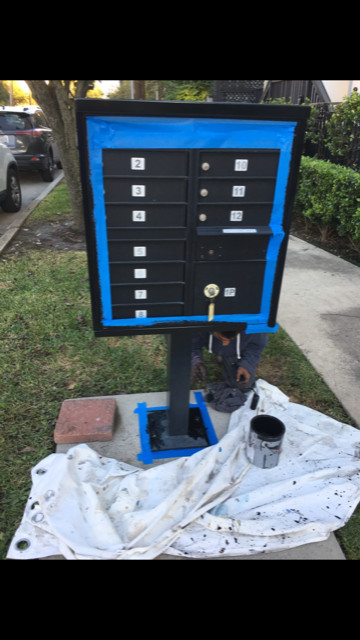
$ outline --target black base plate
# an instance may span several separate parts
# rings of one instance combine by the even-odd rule
[[[149,435],[150,447],[152,451],[159,451],[171,449],[192,449],[195,447],[201,448],[206,447],[210,444],[204,424],[201,412],[198,407],[189,407],[189,417],[188,430],[187,434],[177,435],[169,435],[168,430],[168,413],[166,409],[153,410],[148,411],[147,416],[147,425],[146,430]]]

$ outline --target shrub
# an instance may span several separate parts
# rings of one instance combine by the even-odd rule
[[[323,237],[330,231],[334,231],[340,236],[348,235],[352,242],[360,242],[360,174],[349,168],[337,165],[331,162],[303,156],[301,160],[299,178],[294,207],[294,213],[302,215],[318,227]]]

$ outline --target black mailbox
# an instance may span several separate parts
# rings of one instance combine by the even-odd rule
[[[143,454],[138,458],[150,463],[153,457],[170,457],[183,448],[184,456],[216,441],[201,394],[196,396],[198,405],[189,409],[191,337],[195,330],[244,330],[248,333],[277,331],[276,317],[298,170],[309,107],[281,105],[144,101],[83,100],[76,100],[77,124],[86,229],[94,330],[96,336],[163,333],[169,336],[169,376],[170,406],[164,418],[161,410],[147,412],[142,403],[138,408]],[[152,430],[166,435],[157,454],[149,443]],[[200,413],[203,425],[199,444],[193,444],[198,437]]]
[[[134,333],[170,333],[179,329],[230,328],[240,324],[249,332],[275,331],[277,310],[298,167],[309,108],[302,106],[252,104],[91,100],[76,100],[77,120],[87,235],[94,327],[96,335],[122,335]],[[213,314],[209,315],[209,299],[204,292],[208,284],[216,285]]]

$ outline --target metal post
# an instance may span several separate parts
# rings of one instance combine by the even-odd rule
[[[191,357],[192,335],[191,331],[183,331],[179,331],[167,337],[168,351],[168,370],[169,392],[168,402],[169,406],[168,417],[168,435],[172,436],[179,435],[187,435],[189,424],[189,402],[190,386],[191,364]]]

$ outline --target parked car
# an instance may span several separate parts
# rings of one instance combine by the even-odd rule
[[[62,168],[57,145],[54,139],[52,131],[48,124],[42,111],[39,107],[30,106],[24,107],[16,107],[2,106],[0,110],[0,136],[16,158],[19,170],[38,170],[44,181],[49,182],[53,180],[55,166]]]
[[[20,210],[22,202],[22,196],[17,163],[13,155],[6,145],[0,142],[0,205],[5,212],[14,213]]]

